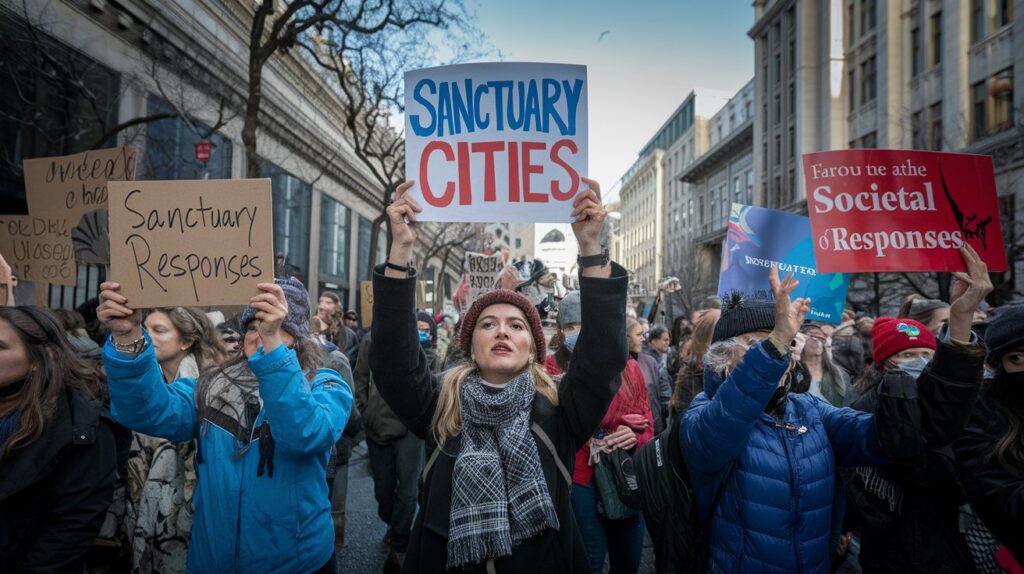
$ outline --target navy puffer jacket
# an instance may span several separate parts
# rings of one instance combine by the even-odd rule
[[[790,394],[782,421],[763,412],[790,362],[759,344],[751,347],[726,381],[705,369],[705,391],[694,399],[681,424],[681,441],[702,519],[706,519],[721,481],[735,462],[735,470],[710,521],[708,572],[827,573],[830,565],[829,536],[836,465],[863,466],[883,464],[888,460],[880,445],[873,415],[835,407],[812,395]]]

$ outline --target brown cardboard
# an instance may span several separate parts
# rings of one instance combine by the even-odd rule
[[[65,218],[69,232],[66,244],[73,245],[75,258],[79,263],[108,264],[110,257],[107,228],[108,181],[129,181],[135,179],[137,158],[136,150],[132,146],[89,151],[73,155],[23,160],[23,165],[29,213],[34,216]]]
[[[172,306],[246,305],[258,292],[256,285],[261,282],[272,283],[274,266],[271,186],[269,179],[189,180],[109,183],[111,278],[120,283],[122,293],[133,308]]]
[[[23,215],[0,216],[0,251],[11,267],[14,274],[19,280],[41,284],[76,285],[77,271],[67,220],[61,217],[40,217]]]
[[[371,326],[373,313],[373,294],[372,281],[360,281],[361,307],[360,320],[362,328],[367,328]]]

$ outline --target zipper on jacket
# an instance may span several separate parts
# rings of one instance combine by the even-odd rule
[[[794,431],[796,426],[791,423],[784,424],[776,422],[776,426],[782,439],[790,475],[789,479],[791,496],[794,502],[793,512],[792,527],[791,533],[795,560],[796,560],[797,572],[803,572],[800,555],[797,533],[799,522],[799,489],[796,483],[796,476],[790,451],[788,431]],[[804,431],[803,426],[799,431]]]

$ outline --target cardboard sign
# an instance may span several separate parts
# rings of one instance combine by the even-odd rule
[[[372,325],[373,311],[373,286],[372,281],[361,281],[360,285],[361,305],[360,320],[362,328],[367,328]]]
[[[77,267],[70,239],[70,231],[67,220],[62,217],[41,217],[22,215],[0,216],[0,251],[20,281],[37,283],[39,285],[51,284],[74,286],[77,281]]]
[[[481,296],[497,288],[499,278],[504,267],[504,261],[501,254],[488,255],[470,252],[466,254],[464,271],[467,283],[466,310]]]
[[[251,297],[258,293],[257,283],[274,281],[271,183],[269,179],[243,180],[189,180],[110,183],[110,214],[111,274],[134,309],[173,306],[247,305]]]
[[[107,181],[130,181],[135,179],[137,156],[135,148],[123,147],[90,151],[72,155],[24,160],[23,164],[29,213],[34,216],[67,218],[70,231],[68,241],[73,242],[75,258],[79,263],[107,264],[110,260],[107,210],[108,194]]]
[[[769,281],[770,268],[773,263],[778,265],[780,279],[791,273],[800,283],[791,297],[811,297],[811,309],[806,319],[839,324],[841,320],[849,284],[849,275],[840,273],[832,274],[819,274],[815,261],[815,254],[809,218],[797,214],[737,204],[732,204],[719,282],[718,293],[724,300],[735,290],[750,298],[772,299]]]
[[[817,260],[821,272],[950,271],[965,271],[965,266],[958,250],[966,241],[973,246],[992,271],[1007,270],[991,156],[897,150],[847,150],[804,154],[805,181]]]
[[[584,184],[580,178],[588,173],[588,115],[586,66],[519,63],[489,63],[448,66],[410,71],[405,74],[405,126],[406,178],[416,182],[409,192],[423,208],[418,220],[453,222],[571,222],[572,200]]]

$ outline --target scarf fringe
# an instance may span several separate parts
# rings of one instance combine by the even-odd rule
[[[486,533],[480,533],[455,540],[448,540],[448,555],[447,568],[451,569],[466,564],[475,564],[490,559],[494,559],[510,555],[512,551],[513,544],[508,530],[504,530]]]

